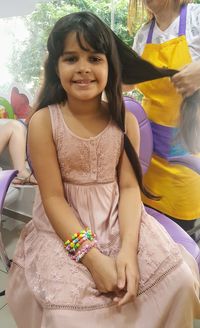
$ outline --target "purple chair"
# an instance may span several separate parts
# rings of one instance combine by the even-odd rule
[[[134,114],[138,121],[140,129],[140,152],[139,157],[141,162],[142,168],[143,173],[145,173],[149,165],[151,159],[153,148],[153,138],[150,124],[142,107],[137,101],[130,97],[124,97],[125,105],[127,110]],[[190,254],[194,257],[198,264],[199,269],[200,271],[200,250],[198,246],[195,242],[180,226],[163,214],[151,208],[145,206],[147,213],[151,215],[161,224],[162,224],[174,241],[184,246]]]
[[[199,269],[200,271],[200,250],[198,246],[192,238],[178,225],[173,221],[168,218],[168,217],[161,213],[160,213],[154,209],[145,206],[147,213],[154,217],[159,223],[163,225],[173,240],[177,243],[183,245],[190,254],[196,259]]]
[[[149,164],[151,160],[153,149],[153,137],[150,123],[141,105],[136,101],[133,98],[125,96],[124,98],[126,109],[134,114],[138,121],[140,128],[140,136],[141,134],[140,143],[140,153],[139,155],[142,168],[143,174],[147,171]]]
[[[4,171],[0,171],[0,256],[5,267],[8,272],[10,266],[10,262],[11,263],[6,253],[6,251],[3,243],[2,234],[2,228],[1,224],[3,208],[4,207],[4,203],[6,196],[7,192],[11,182],[16,176],[18,172],[17,170],[2,170]]]

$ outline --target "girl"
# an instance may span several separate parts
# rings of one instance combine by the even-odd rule
[[[167,327],[192,327],[193,317],[200,317],[199,291],[197,265],[188,253],[173,242],[166,232],[151,216],[147,215],[141,202],[140,189],[150,197],[154,197],[142,185],[141,172],[137,154],[139,146],[139,132],[136,120],[131,114],[125,112],[121,89],[121,68],[118,53],[126,55],[126,46],[115,38],[111,30],[94,15],[85,11],[68,15],[60,19],[55,25],[48,39],[48,56],[45,68],[45,82],[39,97],[36,113],[31,117],[28,139],[32,164],[39,187],[33,211],[33,219],[25,228],[20,238],[10,272],[7,293],[8,303],[19,328],[95,327],[138,328],[147,327],[146,321],[148,316],[148,328]],[[150,65],[132,56],[136,60],[150,67],[154,79],[159,72]],[[108,100],[108,104],[101,100],[104,89]],[[137,80],[143,79],[143,71]]]

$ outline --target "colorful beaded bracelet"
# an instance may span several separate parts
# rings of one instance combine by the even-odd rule
[[[69,255],[71,259],[77,261],[75,262],[80,262],[80,261],[93,247],[97,247],[97,241],[95,238],[91,243],[84,245],[83,248],[80,249],[77,253],[78,254],[72,255],[69,253]]]
[[[88,240],[93,241],[96,236],[94,233],[92,233],[91,229],[86,228],[88,229],[84,230],[82,230],[79,232],[72,235],[71,239],[68,240],[64,243],[66,251],[71,254],[75,254],[78,249],[84,241]]]

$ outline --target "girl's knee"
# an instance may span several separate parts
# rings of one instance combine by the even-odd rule
[[[187,294],[190,295],[194,294],[199,295],[199,280],[197,276],[195,276],[191,269],[188,265],[185,265],[182,273],[180,279],[181,279],[181,283],[182,291],[183,291]]]
[[[24,125],[20,122],[16,120],[14,120],[10,122],[11,126],[13,130],[13,132],[21,133],[25,133],[26,130]]]

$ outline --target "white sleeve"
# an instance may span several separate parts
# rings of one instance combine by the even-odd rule
[[[200,4],[190,4],[189,6],[188,4],[189,14],[189,26],[191,29],[191,33],[192,31],[193,36],[195,36],[195,34],[200,34]]]
[[[186,30],[186,36],[189,46],[190,51],[193,61],[200,60],[200,4],[189,4],[188,7],[188,12]]]

